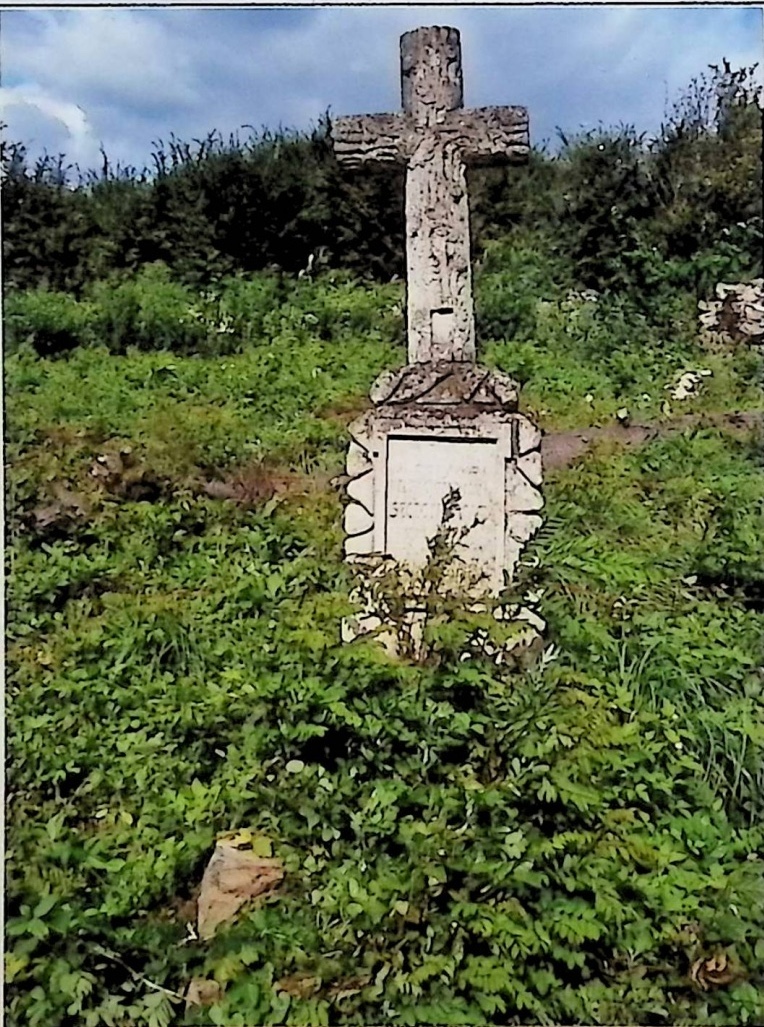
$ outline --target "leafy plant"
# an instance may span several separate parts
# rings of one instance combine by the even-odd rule
[[[6,1021],[14,1025],[434,1023],[750,1024],[764,1022],[762,620],[762,439],[723,415],[761,410],[762,356],[752,351],[706,352],[696,336],[696,293],[717,275],[755,266],[756,208],[728,235],[706,228],[693,242],[703,204],[670,190],[677,182],[701,199],[704,166],[730,211],[746,207],[757,127],[748,103],[731,104],[724,150],[704,127],[668,163],[630,136],[583,140],[556,158],[536,156],[527,178],[492,171],[474,184],[480,255],[475,275],[482,358],[523,380],[523,406],[551,433],[611,424],[618,411],[654,423],[655,438],[626,450],[606,437],[571,467],[545,473],[545,520],[516,589],[534,593],[554,648],[535,670],[495,658],[504,627],[445,587],[440,564],[456,539],[445,524],[423,579],[427,616],[419,659],[393,659],[371,640],[340,643],[341,620],[352,613],[353,580],[341,557],[341,503],[328,484],[343,464],[347,422],[363,408],[373,378],[403,361],[403,286],[354,280],[347,268],[401,274],[399,183],[381,174],[364,187],[333,166],[323,136],[160,146],[153,178],[111,167],[72,190],[62,160],[28,167],[23,149],[6,148],[6,337],[7,583]],[[194,896],[219,830],[255,830],[286,867],[284,887],[203,944],[194,933]],[[681,373],[707,368],[700,393],[680,402],[666,391]],[[211,1005],[185,1005],[191,979],[210,981]],[[568,202],[578,218],[560,233],[550,216]],[[593,189],[621,207],[598,210]],[[399,584],[386,582],[394,617]]]
[[[38,289],[25,292],[10,292],[4,300],[4,330],[6,351],[11,353],[23,346],[31,346],[38,355],[48,357],[63,354],[80,345],[86,345],[94,339],[94,310],[91,304],[81,303],[65,293],[51,292],[45,289]]]
[[[535,672],[496,662],[489,646],[464,646],[477,630],[500,642],[501,625],[433,588],[423,662],[392,661],[374,642],[340,643],[340,620],[351,613],[352,582],[340,554],[340,504],[325,482],[342,466],[345,421],[379,370],[402,361],[398,286],[370,288],[321,276],[288,284],[269,310],[279,279],[223,281],[203,312],[210,323],[226,311],[248,343],[226,357],[81,348],[54,362],[23,348],[7,359],[9,459],[7,1018],[11,1023],[496,1022],[756,1023],[762,1019],[761,845],[762,783],[760,545],[761,463],[754,445],[716,428],[691,429],[625,454],[604,447],[545,482],[547,523],[534,546],[526,587],[537,593],[558,658]],[[495,340],[487,358],[529,377],[525,400],[543,409],[548,430],[612,415],[616,402],[650,413],[676,369],[706,358],[682,316],[687,296],[677,291],[657,324],[625,299],[560,295],[545,301],[534,291],[535,341]],[[241,825],[267,836],[288,870],[283,891],[202,946],[190,933],[192,898],[217,831]],[[759,404],[750,354],[713,357],[714,377],[694,403],[697,412]],[[261,460],[290,485],[250,505],[210,496],[209,485]],[[222,997],[186,1013],[183,995],[192,977],[216,981]],[[525,290],[542,290],[545,270],[517,262]]]

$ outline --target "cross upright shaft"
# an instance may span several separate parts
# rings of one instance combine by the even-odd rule
[[[526,161],[529,151],[527,110],[521,107],[493,107],[464,111],[460,38],[455,28],[434,27],[413,30],[401,36],[402,113],[337,118],[331,128],[337,159],[355,166],[365,161],[405,163],[406,169],[406,220],[408,347],[409,363],[443,360],[475,361],[475,337],[470,258],[469,213],[465,165]]]

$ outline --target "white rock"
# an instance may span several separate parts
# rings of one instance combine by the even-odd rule
[[[372,518],[368,511],[361,506],[355,503],[351,503],[345,510],[344,526],[346,534],[353,536],[364,534],[372,528],[373,522]]]

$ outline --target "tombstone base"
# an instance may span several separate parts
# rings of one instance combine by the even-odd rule
[[[417,363],[379,377],[370,391],[375,406],[350,426],[351,441],[347,457],[346,558],[358,572],[357,600],[360,612],[343,623],[344,641],[364,635],[377,637],[392,654],[421,658],[426,627],[436,602],[457,600],[468,607],[490,600],[490,607],[510,584],[523,548],[542,523],[540,432],[517,408],[518,386],[510,377],[466,362]],[[512,598],[501,607],[497,616],[513,626],[495,656],[536,646],[543,621]]]
[[[370,390],[374,407],[349,426],[351,440],[347,458],[347,504],[344,521],[346,558],[385,556],[413,568],[421,568],[430,557],[431,543],[443,525],[448,524],[453,543],[454,573],[459,576],[479,570],[479,583],[470,583],[470,591],[498,595],[511,578],[523,546],[542,524],[540,431],[517,409],[518,385],[506,376],[468,363],[411,364],[400,371],[382,375]]]
[[[358,612],[342,620],[341,637],[344,644],[359,640],[376,641],[392,658],[426,662],[439,652],[439,645],[427,633],[427,626],[443,617],[424,596],[416,594],[420,586],[416,585],[402,592],[390,592],[384,580],[391,577],[398,583],[407,574],[412,581],[412,572],[383,557],[354,560],[353,565],[358,573],[357,584],[350,598],[359,606]],[[545,622],[535,611],[520,603],[511,601],[498,605],[468,599],[467,613],[477,614],[480,621],[466,636],[460,652],[460,660],[481,657],[487,658],[497,665],[517,665],[526,667],[536,662],[544,648]],[[494,620],[493,627],[488,623],[489,615]]]

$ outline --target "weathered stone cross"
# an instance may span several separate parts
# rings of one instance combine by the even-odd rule
[[[402,104],[404,113],[345,117],[334,120],[331,131],[338,160],[357,165],[365,161],[405,163],[406,167],[406,214],[409,363],[475,360],[475,334],[470,259],[469,212],[465,170],[467,164],[520,163],[527,159],[529,146],[527,110],[521,107],[490,107],[464,111],[460,38],[454,27],[419,28],[401,36]]]

